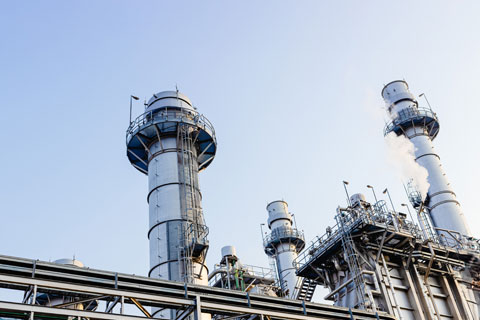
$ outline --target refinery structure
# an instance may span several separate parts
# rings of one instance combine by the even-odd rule
[[[269,268],[245,264],[233,246],[223,244],[221,262],[208,261],[209,231],[202,208],[202,196],[199,184],[199,173],[212,164],[217,150],[215,130],[206,117],[199,113],[188,98],[177,90],[156,93],[145,105],[145,112],[131,122],[127,130],[126,142],[127,156],[133,167],[148,177],[148,189],[150,266],[147,277],[86,268],[77,260],[62,259],[53,263],[0,255],[0,288],[22,293],[22,299],[0,301],[0,319],[110,319],[127,320],[151,318],[162,319],[389,319],[439,319],[480,320],[480,243],[471,232],[433,146],[433,141],[439,132],[439,120],[430,107],[422,108],[404,80],[388,83],[381,91],[390,120],[383,133],[389,139],[403,139],[414,146],[416,164],[428,172],[428,190],[422,190],[413,176],[404,186],[411,204],[395,208],[387,188],[383,191],[391,201],[377,200],[375,189],[369,185],[376,202],[368,202],[362,193],[349,194],[348,182],[343,181],[349,203],[340,205],[330,213],[320,213],[334,223],[318,235],[308,235],[314,240],[307,244],[304,233],[298,229],[286,201],[273,199],[266,208],[265,219],[267,232],[262,231],[264,251],[270,262]],[[324,299],[333,302],[329,304],[311,302],[319,285],[329,290]]]

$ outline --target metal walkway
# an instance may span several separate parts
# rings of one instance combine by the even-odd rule
[[[25,298],[23,303],[0,301],[0,316],[16,319],[66,319],[70,317],[86,318],[90,319],[137,320],[151,317],[145,307],[170,308],[179,310],[177,319],[182,319],[189,314],[209,313],[216,316],[242,317],[280,319],[296,319],[300,320],[319,319],[396,319],[384,313],[375,314],[363,311],[301,301],[278,298],[236,291],[155,279],[146,277],[64,265],[7,256],[0,256],[0,288],[25,291]],[[110,304],[107,311],[85,311],[56,307],[47,307],[36,304],[35,299],[38,293],[44,293],[75,297],[82,301],[104,301]],[[143,312],[144,317],[125,313],[124,304],[134,305]],[[120,308],[114,308],[111,304],[117,304]]]

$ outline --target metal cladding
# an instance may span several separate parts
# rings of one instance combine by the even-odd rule
[[[459,203],[447,179],[440,161],[440,157],[436,153],[432,142],[439,132],[439,122],[435,113],[430,109],[420,108],[414,96],[409,90],[408,85],[405,81],[397,80],[386,85],[382,91],[382,95],[387,105],[387,110],[392,121],[385,128],[385,135],[393,131],[398,135],[403,135],[411,141],[415,148],[416,162],[428,170],[428,181],[430,185],[425,203],[437,233],[447,242],[455,242],[458,236],[451,233],[456,233],[461,237],[465,235],[470,236],[470,231],[467,225]]]
[[[299,232],[296,228],[293,228],[292,217],[288,210],[288,204],[284,201],[274,201],[267,205],[268,217],[268,223],[271,233],[264,240],[264,246],[266,254],[275,259],[280,284],[285,296],[289,297],[293,297],[296,292],[298,279],[295,273],[295,269],[294,262],[299,252],[304,248],[305,244],[303,233]]]
[[[201,203],[201,196],[198,179],[198,172],[206,168],[214,158],[216,151],[216,139],[213,126],[205,117],[199,114],[185,95],[175,91],[166,91],[155,94],[148,102],[144,113],[131,123],[127,131],[127,155],[132,165],[140,171],[148,175],[149,191],[147,198],[149,205],[149,226],[148,236],[150,243],[150,277],[207,285],[208,281],[207,276],[208,272],[205,262],[206,253],[208,249],[208,229],[205,224]],[[155,316],[176,318],[176,316],[165,310]],[[206,314],[202,319],[207,319]]]

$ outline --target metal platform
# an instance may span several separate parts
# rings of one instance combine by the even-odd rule
[[[430,320],[435,319],[478,320],[478,278],[480,265],[479,244],[477,240],[472,238],[458,238],[456,243],[446,244],[437,237],[431,238],[415,224],[407,220],[405,214],[386,210],[383,203],[373,206],[363,201],[360,206],[337,208],[336,225],[327,229],[327,233],[318,239],[298,257],[296,264],[298,276],[308,278],[328,287],[331,291],[324,299],[333,301],[338,306],[345,306],[374,311],[384,311],[401,319],[413,319]]]
[[[416,126],[420,126],[425,128],[428,136],[433,140],[438,135],[439,129],[439,123],[437,115],[429,109],[423,108],[408,108],[399,112],[397,118],[393,120],[385,126],[384,131],[385,136],[393,131],[398,135],[402,134],[409,128]]]
[[[0,287],[25,292],[24,302],[14,303],[0,300],[0,316],[15,319],[67,319],[71,317],[94,319],[137,320],[151,317],[146,307],[167,308],[179,310],[177,319],[182,319],[191,314],[209,313],[218,317],[222,316],[255,319],[354,319],[396,319],[384,313],[374,313],[326,305],[245,293],[236,291],[155,279],[139,276],[57,264],[8,256],[0,256]],[[109,311],[85,311],[68,309],[64,306],[48,307],[36,304],[35,297],[40,293],[57,294],[74,297],[83,301],[104,301],[109,303]],[[125,304],[135,305],[143,312],[144,317],[126,313]],[[121,306],[119,311],[112,307],[112,303]]]
[[[477,241],[472,241],[467,244],[456,244],[446,245],[438,240],[425,238],[420,229],[414,224],[404,219],[402,226],[394,223],[396,219],[391,214],[378,211],[371,215],[364,214],[358,215],[356,218],[350,217],[346,220],[346,232],[350,233],[354,238],[366,235],[381,234],[383,239],[380,245],[375,243],[369,243],[367,247],[377,251],[389,252],[399,255],[403,255],[430,260],[431,250],[427,244],[431,241],[432,247],[435,253],[435,258],[439,261],[462,267],[468,264],[478,265],[479,261],[478,258],[480,251]],[[312,243],[310,247],[303,251],[296,261],[297,271],[297,275],[314,279],[318,278],[318,272],[315,268],[324,267],[328,257],[341,250],[342,250],[341,235],[338,225],[336,225],[331,229],[331,233],[325,234]]]

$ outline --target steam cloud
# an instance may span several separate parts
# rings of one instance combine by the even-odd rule
[[[430,185],[427,180],[428,176],[428,171],[422,166],[415,161],[415,148],[412,142],[403,135],[397,136],[394,132],[390,132],[386,137],[389,162],[399,170],[403,180],[413,179],[415,186],[422,196],[422,200],[424,200],[427,194]]]

